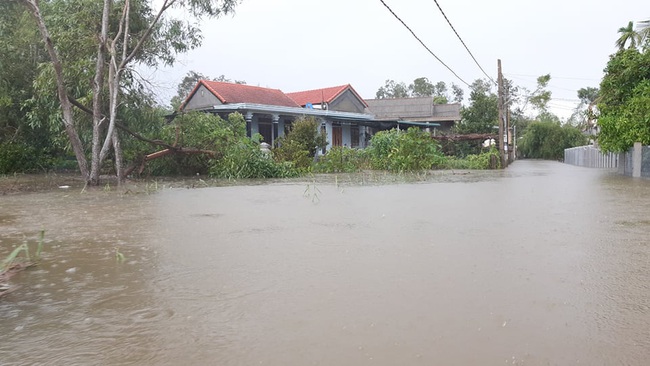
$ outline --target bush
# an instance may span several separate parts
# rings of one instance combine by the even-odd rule
[[[471,169],[475,170],[496,169],[500,168],[500,159],[498,150],[493,146],[489,151],[478,154],[473,154],[469,155],[464,158],[459,158],[452,156],[446,158],[441,168],[448,169]]]
[[[519,151],[527,158],[555,160],[561,160],[564,155],[564,149],[586,144],[587,138],[576,128],[569,125],[562,126],[554,122],[533,122],[528,127],[519,144]]]
[[[46,168],[51,165],[51,161],[38,152],[34,147],[22,142],[6,142],[4,143],[0,143],[0,174],[5,174],[19,172],[28,172],[37,170],[40,168]]]
[[[245,138],[238,143],[229,147],[221,159],[215,160],[210,170],[210,175],[217,178],[236,179],[261,178],[282,178],[298,176],[300,171],[294,168],[291,163],[285,162],[276,162],[266,153],[261,151],[257,144]]]
[[[277,139],[274,151],[274,156],[277,161],[284,162],[291,162],[294,167],[301,169],[309,169],[313,163],[313,159],[317,151],[327,145],[327,137],[320,129],[320,123],[312,117],[304,117],[293,122],[290,132],[285,136]]]
[[[318,172],[327,173],[351,173],[356,172],[368,166],[365,151],[357,149],[336,146],[329,150],[325,156],[322,156],[315,166],[315,170]]]
[[[396,172],[425,170],[437,167],[444,163],[444,158],[436,141],[432,139],[428,133],[412,126],[406,131],[401,131],[394,129],[387,131],[382,131],[374,135],[371,140],[367,153],[369,156],[370,164],[373,169],[386,170]]]

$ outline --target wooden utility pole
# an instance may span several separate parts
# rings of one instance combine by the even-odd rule
[[[497,60],[498,70],[498,116],[499,122],[498,126],[499,130],[498,144],[501,161],[501,169],[505,168],[507,163],[504,133],[504,97],[503,78],[501,64],[501,60],[499,59]]]

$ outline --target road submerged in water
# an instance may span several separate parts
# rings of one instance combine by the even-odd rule
[[[582,168],[546,161],[517,161],[504,171],[434,174],[417,180],[391,176],[369,179],[361,175],[320,176],[306,181],[274,181],[266,184],[188,189],[163,189],[151,194],[126,194],[110,191],[58,190],[0,197],[0,255],[25,242],[35,243],[40,229],[46,229],[46,246],[42,264],[11,279],[23,287],[0,300],[0,365],[45,364],[85,365],[100,364],[176,365],[181,363],[232,365],[570,365],[646,365],[650,357],[650,181],[622,177],[608,171]],[[124,261],[117,260],[116,252],[124,254]]]

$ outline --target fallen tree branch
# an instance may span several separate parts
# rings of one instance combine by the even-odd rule
[[[164,147],[165,149],[143,156],[139,159],[131,164],[123,173],[125,177],[129,175],[137,168],[140,174],[144,169],[146,162],[152,160],[172,154],[180,154],[193,155],[204,154],[213,157],[217,155],[217,151],[194,148],[185,148],[169,144],[163,141],[150,139],[139,134],[133,131],[118,121],[115,121],[115,126],[138,140],[152,144],[152,145]],[[92,111],[77,100],[69,96],[68,97],[70,103],[84,112],[92,116]],[[176,138],[178,141],[178,130],[176,133]],[[103,120],[107,119],[102,115]]]
[[[498,138],[498,134],[481,134],[475,133],[474,134],[448,135],[432,136],[432,138],[438,141],[461,141],[482,140],[494,139]]]

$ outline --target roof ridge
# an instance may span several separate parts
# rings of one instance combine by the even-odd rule
[[[260,89],[269,90],[279,91],[286,95],[281,89],[272,88],[253,85],[242,83],[231,82],[223,81],[210,80],[204,79],[199,80],[213,83],[217,83],[235,85],[243,87],[256,88]]]
[[[328,89],[334,89],[339,88],[339,90],[348,86],[350,86],[350,84],[343,84],[345,85],[330,86],[332,87],[317,88],[306,90],[302,90],[294,92],[289,92],[285,94],[288,94],[306,93],[309,92],[318,91]]]

